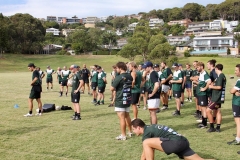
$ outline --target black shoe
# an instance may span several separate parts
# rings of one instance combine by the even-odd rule
[[[240,154],[240,151],[238,151],[237,154]]]
[[[180,116],[180,112],[176,111],[171,115],[176,116]]]
[[[205,129],[203,128],[207,128],[207,126],[204,126],[202,123],[198,125],[198,128]]]
[[[69,118],[73,118],[71,119],[75,118],[75,114],[73,115]]]
[[[109,107],[113,107],[113,104],[109,104],[108,108]]]
[[[215,132],[217,130],[214,128],[210,128],[206,131],[209,132]]]
[[[93,104],[96,106],[100,105],[100,103],[96,102],[98,103]]]
[[[161,110],[158,108],[156,111],[156,113],[160,113]]]
[[[81,120],[81,117],[76,116],[71,120]]]
[[[101,105],[104,105],[104,102],[101,102]]]
[[[221,132],[220,128],[218,128],[220,129],[216,128],[216,132]]]

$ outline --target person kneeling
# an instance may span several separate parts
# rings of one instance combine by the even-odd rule
[[[131,122],[131,123],[133,131],[137,136],[142,135],[143,135],[142,139],[143,145],[143,150],[141,158],[141,160],[154,160],[154,150],[156,149],[160,151],[164,152],[168,155],[175,153],[179,158],[184,159],[182,158],[189,160],[203,160],[200,156],[195,153],[190,147],[188,140],[183,136],[179,134],[172,129],[166,126],[158,124],[148,125],[150,126],[146,125],[145,124],[141,119],[136,119]]]

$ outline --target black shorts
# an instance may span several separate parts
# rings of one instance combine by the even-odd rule
[[[141,90],[141,94],[145,94],[147,91],[146,87],[142,87]]]
[[[71,102],[74,103],[79,103],[80,101],[80,92],[75,93],[77,94],[71,92]]]
[[[169,84],[169,90],[172,90],[172,84]]]
[[[240,106],[234,105],[232,105],[233,116],[237,118],[240,118]]]
[[[140,95],[140,93],[132,93],[131,96],[132,99],[131,104],[138,104]]]
[[[31,91],[29,97],[31,99],[37,99],[41,98],[41,92],[36,91],[32,90]]]
[[[86,82],[88,84],[89,83],[89,79],[87,78],[83,78],[84,85]]]
[[[61,86],[67,86],[68,80],[62,80]]]
[[[171,140],[164,138],[160,138],[161,142],[162,141],[161,145],[164,151],[167,155],[169,155],[173,153],[179,156],[179,158],[181,158],[194,155],[195,153],[190,147],[189,143],[187,139],[183,138],[183,140]]]
[[[52,78],[46,78],[46,83],[52,83],[53,79],[52,81]]]
[[[105,91],[105,87],[98,87],[98,93],[104,93]]]
[[[203,107],[208,106],[208,98],[205,94],[204,96],[197,96],[198,101],[198,105],[202,107],[203,105]]]
[[[97,87],[97,82],[92,82],[91,85],[92,90],[95,91],[96,91]]]
[[[220,108],[221,108],[221,103],[218,103],[210,101],[208,105],[208,107],[212,110],[216,110]]]
[[[181,91],[173,91],[173,97],[176,98],[180,98],[181,96]]]
[[[62,81],[58,81],[59,84],[62,84]]]
[[[193,96],[197,98],[196,90],[193,90]]]

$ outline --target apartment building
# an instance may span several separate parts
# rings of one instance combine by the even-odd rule
[[[228,48],[237,48],[238,44],[234,39],[234,36],[232,35],[227,35],[229,36],[210,37],[195,37],[193,40],[193,45],[194,51],[190,53],[195,54],[204,54],[202,53],[209,54],[226,54]],[[232,52],[233,55],[238,53],[236,53],[236,52]]]
[[[75,29],[62,29],[62,35],[65,35],[63,36],[68,37],[71,33],[75,31]]]
[[[62,23],[63,23],[63,19],[67,19],[67,17],[59,17],[58,16],[57,21],[59,24]]]
[[[149,26],[151,29],[158,28],[158,26],[160,26],[164,24],[164,23],[163,19],[155,18],[153,18],[149,20]]]
[[[129,31],[134,31],[138,23],[139,22],[135,22],[130,24],[129,23],[128,30]]]
[[[202,32],[209,30],[209,22],[193,22],[188,25],[188,29],[185,31],[185,35],[190,35],[194,34],[192,35],[197,35]]]
[[[190,40],[190,37],[188,36],[168,36],[166,37],[169,44],[172,45],[177,45],[185,43]]]
[[[178,24],[182,26],[188,27],[189,24],[193,22],[189,19],[183,19],[181,20],[175,20],[168,22],[168,26],[169,24],[170,26]]]
[[[55,16],[47,16],[47,21],[57,21],[57,17]]]
[[[60,33],[59,29],[53,28],[48,28],[47,30],[46,28],[46,33],[52,33],[54,35],[59,36],[59,31]]]
[[[81,19],[77,17],[74,17],[70,18],[62,18],[62,23],[65,24],[71,24],[78,23],[82,23],[82,19]]]

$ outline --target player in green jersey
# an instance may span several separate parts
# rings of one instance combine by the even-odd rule
[[[31,117],[32,115],[33,103],[33,101],[35,98],[38,104],[39,112],[35,115],[40,116],[42,115],[42,109],[41,94],[42,90],[41,83],[40,77],[41,78],[39,73],[37,69],[36,71],[35,65],[32,63],[31,62],[28,66],[29,71],[33,72],[32,77],[32,81],[30,85],[32,86],[32,87],[28,101],[29,107],[29,113],[23,116],[27,117]]]
[[[227,143],[230,145],[240,145],[240,64],[237,64],[235,68],[235,74],[238,78],[238,79],[235,85],[230,91],[230,92],[233,96],[232,101],[232,108],[234,119],[236,124],[236,128],[237,132],[235,140],[234,140],[230,142]]]
[[[172,154],[173,153],[177,155],[180,159],[191,160],[203,160],[200,156],[195,153],[190,147],[189,141],[183,136],[175,131],[171,128],[167,126],[159,124],[147,125],[140,119],[136,119],[131,122],[131,123],[133,130],[133,131],[137,136],[142,135],[142,143],[143,149],[141,157],[141,160],[154,160],[154,151],[157,150],[164,152],[168,155]],[[159,156],[157,159],[161,159]]]
[[[61,79],[62,77],[61,87],[60,96],[62,96],[64,87],[65,85],[66,89],[66,97],[68,93],[68,87],[67,83],[68,85],[68,80],[70,76],[71,72],[70,69],[69,71],[65,65],[63,68],[63,70],[61,70]]]
[[[133,62],[129,62],[128,68],[130,72],[133,79],[132,84],[132,91],[131,89],[132,95],[132,103],[131,101],[133,111],[134,119],[136,119],[138,115],[138,109],[137,105],[139,100],[141,89],[141,84],[142,76],[141,72],[137,70],[137,66],[135,62],[131,61]]]
[[[104,71],[103,71],[101,66],[99,66],[97,67],[98,75],[98,82],[97,80],[98,84],[98,99],[96,103],[94,104],[97,105],[104,104],[104,94],[106,86],[107,81],[106,79],[106,75]]]
[[[185,101],[193,102],[192,101],[192,82],[190,78],[192,77],[193,69],[192,71],[191,66],[188,62],[186,65],[186,71],[185,69],[186,77],[186,82],[185,86],[187,93],[187,99]]]
[[[130,74],[126,72],[127,68],[126,64],[123,62],[118,62],[116,65],[116,70],[119,75],[116,76],[115,79],[112,84],[110,90],[112,91],[116,91],[115,108],[115,112],[117,113],[120,123],[121,133],[122,134],[116,137],[117,140],[125,140],[127,139],[126,134],[126,126],[128,126],[129,132],[129,134],[127,135],[131,136],[132,134],[131,124],[131,120],[129,115],[131,102],[131,94],[132,82],[132,78]]]
[[[215,67],[215,71],[217,75],[213,82],[209,85],[209,89],[213,90],[212,91],[209,104],[207,109],[207,113],[208,119],[210,123],[210,130],[209,128],[208,132],[216,132],[214,131],[220,132],[220,127],[222,119],[221,110],[221,104],[224,103],[225,96],[226,78],[224,74],[222,73],[223,67],[223,65],[221,64],[217,64]],[[214,120],[215,122],[214,116],[212,113],[214,110],[217,120],[217,126],[215,130],[214,126]]]
[[[79,102],[80,102],[80,90],[84,83],[81,75],[79,72],[79,68],[81,68],[75,65],[72,65],[72,73],[73,71],[72,83],[71,100],[75,113],[75,117],[74,115],[73,120],[81,120],[81,115],[80,117],[81,110]]]
[[[56,73],[55,72],[53,69],[52,70],[50,66],[47,66],[46,72],[47,76],[46,76],[47,90],[49,89],[49,82],[51,86],[51,91],[53,88],[53,79],[52,74]]]
[[[204,69],[205,65],[203,64],[205,63],[199,62],[197,64],[197,69],[199,73],[199,77],[198,79],[196,91],[198,102],[198,104],[201,108],[202,116],[202,123],[197,126],[200,128],[207,128],[207,116],[206,111],[208,104],[208,98],[207,91],[208,87],[211,83],[211,80],[208,74]]]

